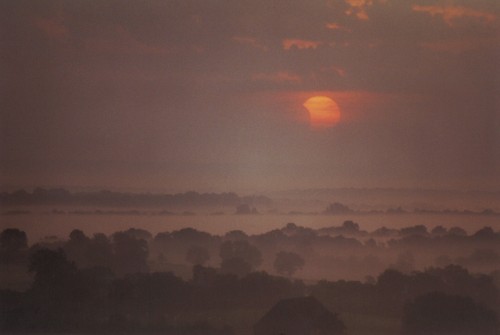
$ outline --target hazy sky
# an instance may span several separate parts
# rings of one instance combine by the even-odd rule
[[[158,0],[32,1],[14,0],[0,2],[0,122],[1,185],[5,186],[55,186],[177,191],[192,190],[257,192],[271,190],[318,187],[422,187],[472,189],[500,189],[500,94],[499,3],[495,0],[292,0],[272,1]],[[328,96],[339,105],[341,121],[332,127],[314,127],[303,104],[310,96]]]

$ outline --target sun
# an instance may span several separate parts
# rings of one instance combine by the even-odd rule
[[[326,128],[334,126],[339,123],[341,115],[339,107],[336,102],[332,99],[326,96],[315,96],[308,99],[304,102],[303,106],[308,110],[310,118],[310,126],[317,128]]]

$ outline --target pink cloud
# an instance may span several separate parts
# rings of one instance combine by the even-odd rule
[[[350,5],[350,8],[344,13],[347,15],[353,15],[357,17],[358,19],[363,20],[368,20],[369,18],[367,13],[366,10],[367,7],[373,5],[373,0],[345,0],[346,3]]]
[[[290,73],[285,71],[280,71],[282,72],[270,73],[260,73],[252,75],[252,80],[257,81],[264,81],[276,83],[300,83],[301,79],[298,75]]]
[[[483,22],[490,23],[496,20],[496,16],[493,14],[485,11],[481,11],[461,6],[427,6],[413,5],[412,8],[413,11],[426,13],[432,16],[441,16],[446,23],[451,26],[454,24],[457,19],[468,18],[474,18]]]
[[[351,31],[350,29],[343,26],[337,23],[327,23],[325,26],[326,28],[331,30],[346,31],[350,32]]]
[[[384,4],[389,0],[344,0],[350,7],[345,12],[346,15],[353,16],[360,20],[368,20],[369,18],[367,11],[367,9],[377,3],[380,4]]]
[[[320,45],[323,43],[318,41],[313,41],[297,39],[287,39],[283,40],[282,45],[285,50],[289,50],[293,48],[302,49],[315,49]]]

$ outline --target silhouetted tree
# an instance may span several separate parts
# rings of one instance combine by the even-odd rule
[[[439,278],[439,279],[444,285],[443,291],[450,294],[469,296],[475,300],[488,306],[498,306],[498,290],[493,281],[492,277],[486,275],[476,274],[472,274],[465,268],[455,265],[450,265],[444,268],[431,268],[426,271],[430,274]]]
[[[394,269],[389,269],[385,271],[378,277],[377,282],[376,289],[380,307],[392,313],[397,313],[399,312],[403,302],[409,298],[409,293],[408,286],[409,288],[410,277]]]
[[[447,229],[440,225],[438,225],[432,229],[431,234],[435,236],[442,236],[448,233]]]
[[[462,236],[466,236],[467,234],[465,230],[459,227],[453,227],[448,230],[448,234],[453,235]]]
[[[405,306],[402,328],[404,334],[419,335],[437,334],[450,335],[473,335],[477,334],[486,335],[498,335],[498,325],[496,316],[494,312],[475,302],[469,297],[450,295],[438,292],[434,292],[420,296]]]
[[[193,228],[184,228],[177,231],[173,231],[170,235],[170,239],[166,241],[172,249],[171,251],[177,252],[182,251],[186,252],[188,247],[195,245],[204,247],[209,248],[214,242],[215,238],[210,234],[206,232],[200,231]]]
[[[374,298],[376,290],[373,284],[368,284],[357,281],[351,281],[341,280],[333,282],[322,280],[309,287],[311,295],[315,296],[329,308],[333,310],[341,310],[346,312],[363,313],[363,314],[367,313],[380,312],[380,303],[375,300]]]
[[[360,230],[359,224],[356,223],[350,220],[346,220],[348,221],[344,221],[341,227],[340,227],[343,233],[352,234],[358,233]]]
[[[27,248],[27,236],[25,232],[18,229],[13,228],[9,228],[2,231],[0,235],[0,247],[1,251],[17,251],[21,249]]]
[[[249,264],[251,269],[252,270],[258,267],[262,262],[262,257],[261,253],[255,246],[251,245],[248,241],[244,240],[239,240],[235,241],[225,241],[221,244],[220,249],[220,256],[223,262],[228,260],[237,258],[242,260]]]
[[[293,281],[282,277],[278,277],[270,275],[265,272],[253,272],[239,280],[243,292],[242,296],[245,300],[245,304],[250,307],[266,306],[267,307],[282,299],[294,296],[302,296],[306,293],[302,282],[297,280]]]
[[[408,251],[406,251],[398,254],[396,262],[392,265],[389,267],[404,273],[409,273],[414,270],[415,260],[415,258],[412,252]]]
[[[90,265],[97,267],[106,267],[111,268],[113,263],[113,248],[110,241],[107,236],[101,233],[96,233],[90,241],[86,256]]]
[[[15,331],[25,333],[31,333],[43,331],[47,333],[76,331],[80,328],[78,324],[81,317],[81,307],[89,294],[85,289],[85,285],[74,264],[67,259],[62,249],[52,250],[42,248],[35,251],[30,257],[30,271],[34,273],[34,281],[30,290],[23,294],[17,302],[1,301],[0,305],[7,302],[7,306],[2,308],[0,324],[7,332]]]
[[[236,240],[246,240],[248,239],[248,235],[244,232],[240,230],[233,230],[228,232],[224,235],[224,239],[229,240],[235,241]]]
[[[0,263],[10,263],[19,262],[23,260],[27,255],[27,250],[28,246],[27,241],[27,236],[25,232],[18,229],[13,228],[9,228],[4,230],[0,234]]]
[[[476,232],[473,236],[474,238],[483,240],[494,239],[496,238],[496,234],[495,233],[491,227],[484,227]]]
[[[35,273],[35,275],[33,287],[36,289],[40,287],[42,288],[49,287],[60,288],[65,285],[67,281],[72,281],[77,271],[75,264],[69,261],[62,249],[54,250],[44,249],[40,249],[30,256],[30,265],[29,270]]]
[[[194,266],[193,267],[193,278],[192,280],[194,284],[202,286],[208,286],[212,285],[215,281],[217,277],[217,270],[214,268],[209,267],[205,267],[201,265],[196,265]]]
[[[87,253],[89,248],[90,239],[80,230],[76,229],[71,232],[69,236],[69,240],[64,246],[64,250],[69,260],[73,261],[80,267],[88,267],[89,265],[87,257]]]
[[[248,274],[252,271],[252,267],[248,262],[241,258],[237,257],[232,257],[234,258],[229,258],[223,259],[222,263],[221,264],[221,272],[224,274],[233,274],[242,277]]]
[[[153,236],[152,235],[149,231],[142,229],[134,228],[130,228],[127,230],[123,232],[129,235],[138,239],[142,239],[147,241],[152,240]]]
[[[333,215],[344,214],[350,214],[355,212],[352,209],[345,205],[341,203],[336,202],[331,204],[323,211],[323,214]]]
[[[131,314],[139,319],[144,317],[147,322],[157,322],[165,312],[171,312],[179,309],[188,303],[188,299],[189,288],[185,282],[171,273],[164,272],[160,273],[135,273],[114,281],[111,288],[110,297],[117,307],[117,309],[125,314]]]
[[[250,214],[258,214],[257,209],[253,207],[251,207],[247,204],[242,204],[236,207],[236,214],[241,214],[245,215]]]
[[[138,239],[135,237],[123,232],[118,232],[112,235],[113,240],[114,258],[114,266],[115,272],[119,275],[130,273],[143,272],[147,272],[148,270],[147,260],[149,252],[148,245],[146,241],[142,239]]]
[[[305,262],[303,258],[299,255],[297,253],[280,251],[277,255],[273,265],[276,271],[280,274],[284,274],[288,276],[292,276],[296,271],[304,266]]]
[[[401,229],[400,231],[400,235],[404,236],[413,235],[417,235],[426,236],[428,235],[428,231],[426,226],[422,225],[414,225],[416,226],[406,227]]]
[[[345,326],[338,316],[327,309],[314,297],[301,297],[285,299],[280,301],[275,305],[254,325],[254,335],[273,335],[277,334],[298,335],[308,334],[325,335],[343,334]]]
[[[71,325],[75,326],[76,320],[83,302],[88,298],[90,294],[83,279],[77,269],[74,263],[68,260],[62,249],[54,250],[44,249],[40,249],[30,256],[30,271],[35,273],[33,285],[30,291],[33,299],[32,302],[40,312],[35,317],[38,323],[37,327],[52,329],[71,329]]]
[[[210,259],[210,255],[209,251],[205,248],[198,246],[192,246],[187,252],[186,256],[186,260],[193,265],[203,265]]]

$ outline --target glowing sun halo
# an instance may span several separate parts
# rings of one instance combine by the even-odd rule
[[[331,127],[337,124],[340,120],[340,110],[336,102],[330,98],[325,96],[315,96],[306,100],[303,105],[309,112],[311,126],[319,128],[324,128]]]

